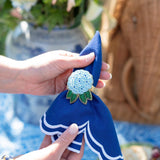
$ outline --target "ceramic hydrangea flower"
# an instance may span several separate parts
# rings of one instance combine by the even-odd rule
[[[78,70],[72,73],[70,77],[69,76],[67,84],[68,88],[67,99],[70,99],[70,103],[74,103],[78,98],[79,96],[80,101],[85,104],[87,103],[87,100],[92,100],[92,94],[90,90],[92,88],[93,82],[93,78],[91,74],[89,72],[82,69],[80,70]]]
[[[29,11],[33,5],[34,6],[36,4],[37,0],[11,0],[13,7],[17,8],[21,8],[23,10]]]

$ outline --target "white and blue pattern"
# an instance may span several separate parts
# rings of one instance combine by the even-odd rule
[[[72,91],[75,94],[82,94],[86,92],[90,89],[92,88],[93,82],[93,77],[89,72],[82,69],[81,70],[77,70],[71,74],[69,78],[68,79],[68,84],[67,82],[68,89]]]
[[[30,151],[37,150],[39,147],[42,141],[44,136],[41,132],[38,125],[32,125],[19,120],[14,113],[13,106],[13,96],[9,94],[0,94],[0,148],[0,157],[4,154],[14,155],[12,156],[23,154]],[[158,125],[151,125],[135,124],[127,122],[119,122],[115,121],[114,123],[120,144],[123,145],[132,142],[145,143],[160,147],[160,126]],[[82,159],[83,160],[88,160],[88,158],[91,160],[97,160],[97,157],[86,145],[84,155]],[[22,127],[15,126],[14,123],[18,124]]]
[[[79,151],[82,140],[82,136],[84,133],[85,140],[89,147],[93,151],[98,155],[101,160],[108,159],[122,159],[116,134],[117,132],[120,144],[124,144],[134,140],[134,138],[139,142],[143,143],[148,141],[155,144],[155,143],[160,144],[159,140],[160,136],[159,137],[160,126],[150,126],[140,125],[118,122],[114,123],[110,114],[107,108],[100,98],[93,93],[93,100],[88,102],[86,107],[78,99],[74,104],[70,104],[66,98],[67,91],[63,91],[52,104],[42,118],[41,124],[41,128],[47,133],[53,133],[54,139],[58,138],[58,137],[68,126],[74,122],[79,126],[79,134],[74,141],[70,146],[73,149]],[[23,154],[26,152],[37,149],[40,144],[42,140],[41,132],[37,126],[31,125],[19,120],[16,116],[12,98],[10,95],[3,95],[2,93],[2,98],[0,94],[0,135],[2,138],[0,141],[0,149],[3,153],[7,151],[13,155]],[[98,62],[101,62],[101,56],[94,59],[98,61],[95,61],[91,66],[87,66],[86,69],[93,75],[94,81],[94,86],[96,86],[99,78],[101,66]],[[97,40],[91,45],[89,45],[83,53],[90,53],[91,51],[98,54],[101,46]],[[91,155],[85,152],[86,159],[92,160]],[[27,110],[23,110],[22,116],[25,116]],[[114,124],[116,124],[116,131],[115,133]],[[92,158],[96,160],[96,157]],[[96,48],[92,48],[96,46]],[[154,139],[154,141],[150,140]]]
[[[36,4],[37,0],[11,0],[13,7],[17,8],[21,8],[22,10],[29,11],[32,7],[33,6]]]
[[[82,35],[81,27],[71,28],[73,29],[68,29],[65,27],[59,28],[55,28],[49,32],[47,28],[45,27],[36,28],[31,24],[27,24],[26,22],[22,21],[19,26],[17,26],[15,30],[9,33],[6,38],[6,42],[5,55],[13,59],[20,60],[25,60],[41,54],[45,52],[56,50],[60,49],[70,51],[76,53],[80,53],[80,52],[87,43],[87,40],[83,33]],[[17,94],[14,98],[15,102],[15,106],[14,106],[16,113],[21,120],[26,122],[27,123],[31,123],[36,125],[39,124],[39,120],[43,114],[51,104],[51,102],[55,99],[57,95],[45,96],[37,96],[22,94]],[[33,0],[27,0],[28,2]],[[24,111],[25,109],[25,115],[24,113],[23,115]]]
[[[122,159],[124,158],[120,155],[119,155],[115,157],[110,156],[105,150],[102,144],[100,144],[93,136],[90,127],[90,121],[87,121],[87,122],[79,126],[78,125],[79,130],[78,134],[74,141],[69,145],[68,150],[70,150],[77,153],[80,153],[80,149],[82,144],[82,138],[84,133],[85,141],[92,151],[93,151],[99,156],[100,160],[107,159],[105,158],[112,160],[110,159],[117,160]],[[69,127],[61,124],[57,125],[52,125],[48,124],[46,119],[46,115],[45,113],[40,122],[41,131],[42,130],[46,135],[50,135],[52,136],[52,140],[55,141],[59,136],[57,135],[60,135]],[[93,142],[93,140],[96,145],[97,146],[91,145]],[[98,145],[98,150],[97,148]]]
[[[70,144],[68,149],[75,152],[79,153],[80,151],[83,136],[84,134],[85,141],[91,150],[97,154],[100,160],[112,160],[110,159],[118,160],[123,159],[120,150],[117,138],[114,127],[113,122],[111,122],[111,117],[106,106],[101,102],[100,101],[99,97],[92,93],[93,99],[93,100],[88,102],[86,107],[78,100],[73,104],[71,105],[65,97],[66,97],[67,91],[64,91],[59,95],[49,108],[41,119],[40,124],[41,129],[44,134],[53,136],[54,138],[61,134],[68,128],[70,124],[75,123],[78,125],[79,129],[78,135],[72,143]],[[95,113],[99,113],[99,115],[96,117]],[[104,129],[105,126],[107,126],[107,129]],[[98,102],[100,105],[96,105]],[[95,108],[96,112],[92,110],[94,110]],[[100,114],[100,109],[102,111]],[[102,123],[103,121],[103,125],[101,125]],[[97,126],[97,124],[101,124]]]

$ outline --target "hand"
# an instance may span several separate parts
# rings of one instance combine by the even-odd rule
[[[68,150],[67,149],[68,145],[73,141],[76,136],[78,132],[78,127],[76,124],[72,124],[53,144],[51,141],[51,137],[46,135],[41,145],[40,150],[34,151],[24,155],[20,156],[17,158],[14,159],[17,160],[81,160],[82,156],[83,156],[84,148],[84,141],[83,139],[81,150],[79,154],[77,153],[72,152]]]
[[[80,56],[77,54],[65,51],[53,51],[38,56],[25,61],[23,63],[24,68],[19,77],[23,83],[23,91],[21,92],[28,94],[40,95],[55,94],[62,92],[66,87],[67,82],[68,78],[72,72],[73,68],[77,68],[84,67],[88,65],[93,62],[94,58],[95,58],[94,53],[84,56]],[[100,78],[104,80],[110,79],[110,75],[107,71],[108,64],[104,63],[103,62]],[[97,87],[101,88],[102,87],[104,86],[104,82],[101,80],[99,80]]]
[[[61,92],[66,89],[66,86],[68,78],[72,72],[73,68],[79,68],[87,66],[91,63],[92,63],[95,57],[93,53],[84,56],[80,56],[77,54],[65,51],[61,51],[60,50],[56,51],[48,52],[30,59],[23,61],[18,61],[10,59],[6,57],[0,56],[0,92],[11,93],[20,93],[36,95],[43,95],[56,94]],[[107,80],[111,78],[111,74],[107,72],[108,66],[109,65],[103,62],[101,70],[100,79],[98,82],[97,86],[98,88],[102,88],[104,86],[104,82],[101,80]]]

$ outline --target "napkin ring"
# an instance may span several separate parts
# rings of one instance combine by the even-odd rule
[[[90,90],[92,88],[93,82],[93,77],[88,71],[81,69],[79,70],[77,70],[72,73],[68,79],[67,85],[68,91],[66,97],[67,99],[71,99],[70,100],[71,105],[72,103],[76,102],[77,99],[79,98],[79,99],[83,104],[87,104],[88,99],[89,100],[92,100],[92,94]]]

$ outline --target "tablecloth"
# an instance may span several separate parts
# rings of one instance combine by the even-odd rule
[[[44,135],[40,130],[39,126],[23,122],[14,114],[14,109],[13,105],[14,103],[12,94],[0,94],[0,156],[4,155],[2,154],[7,154],[15,156],[18,155],[23,154],[30,151],[37,150],[39,147],[43,139]],[[119,141],[120,145],[123,145],[132,142],[134,142],[150,144],[154,146],[159,146],[160,148],[160,126],[158,125],[149,125],[137,124],[126,122],[122,122],[114,121],[115,126]],[[84,155],[82,160],[88,160],[86,159],[95,160],[97,159],[97,155],[92,152],[88,147],[89,146],[85,146],[85,150]],[[24,113],[25,115],[25,110]]]

